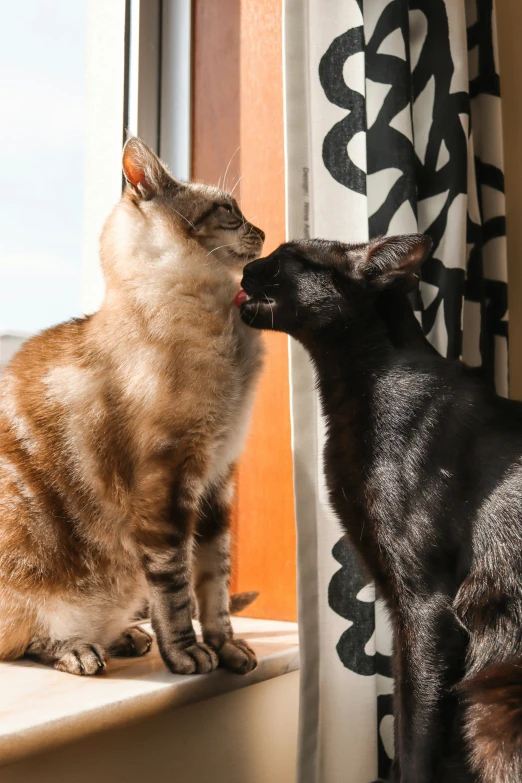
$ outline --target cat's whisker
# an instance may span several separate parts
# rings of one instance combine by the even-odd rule
[[[207,257],[218,250],[228,247],[232,247],[233,246],[232,243],[228,243],[228,244],[223,245],[215,248],[208,253],[207,252]]]
[[[249,221],[247,221],[251,224],[253,224],[253,223],[258,216],[259,213],[256,213],[256,214],[250,217],[249,216]],[[247,222],[246,220],[245,220],[244,218],[245,222]]]
[[[194,230],[196,230],[194,224],[183,215],[171,205],[171,209],[189,224],[193,229]]]
[[[235,254],[233,253],[229,253],[219,260],[224,261],[225,261],[232,257]],[[207,261],[203,263],[205,264],[203,265],[207,266],[211,263]]]
[[[272,328],[274,327],[274,316],[272,304],[269,298],[263,292],[263,295],[267,302],[270,308],[271,312],[271,316]]]
[[[237,153],[240,149],[239,145],[232,155],[226,167],[223,179],[223,186],[226,190],[226,184],[228,171],[233,159]]]
[[[231,191],[230,190],[230,195],[233,195],[237,187],[240,183],[243,175],[240,175]],[[244,218],[243,216],[243,220],[244,222]]]
[[[255,313],[251,320],[249,325],[251,325],[257,316],[258,315],[259,307],[259,302],[257,302],[256,312]]]

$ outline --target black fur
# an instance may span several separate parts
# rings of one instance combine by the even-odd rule
[[[368,568],[388,606],[394,631],[395,717],[396,753],[391,780],[402,783],[468,782],[513,783],[520,780],[522,736],[522,628],[522,404],[498,398],[473,369],[440,357],[424,338],[405,292],[416,284],[416,272],[431,248],[431,240],[421,235],[407,235],[352,246],[318,240],[286,243],[265,259],[252,262],[244,269],[243,288],[252,298],[241,306],[241,316],[251,327],[288,332],[306,347],[316,368],[319,391],[328,426],[325,467],[331,501],[347,534]],[[511,700],[509,709],[501,709],[508,688]],[[509,746],[503,745],[500,735],[509,730]],[[501,663],[504,667],[501,678],[495,673]]]

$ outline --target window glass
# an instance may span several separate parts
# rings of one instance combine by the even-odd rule
[[[1,175],[0,198],[0,334],[18,332],[31,333],[80,313],[84,143],[86,112],[86,0],[24,0],[23,3],[3,3],[0,9],[0,27],[3,33],[0,51],[0,145]]]

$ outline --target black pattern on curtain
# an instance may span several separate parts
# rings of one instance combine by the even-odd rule
[[[422,269],[420,285],[412,300],[426,335],[441,353],[452,358],[462,358],[496,384],[497,392],[507,395],[507,274],[499,76],[496,64],[492,0],[379,0],[357,0],[364,17],[364,26],[340,33],[325,53],[318,68],[321,85],[329,101],[349,112],[323,139],[323,163],[334,179],[349,189],[367,195],[369,237],[418,230],[433,237],[433,253]],[[357,597],[367,581],[344,537],[332,550],[341,567],[329,585],[329,604],[334,611],[352,623],[339,640],[336,650],[344,666],[360,674],[390,676],[390,661],[385,655],[369,655],[364,651],[375,630],[375,606]],[[364,51],[366,80],[366,96],[348,86],[343,76],[343,67],[348,57]],[[367,172],[361,161],[352,159],[353,140],[360,133],[366,134]],[[378,695],[378,724],[393,711],[390,694]],[[379,735],[379,775],[387,776],[390,760]]]

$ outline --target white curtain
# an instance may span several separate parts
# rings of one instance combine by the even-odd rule
[[[482,367],[486,377],[496,382],[498,393],[507,394],[507,291],[500,99],[493,6],[485,0],[284,0],[284,52],[288,238],[317,236],[351,242],[377,235],[421,231],[432,235],[435,251],[423,269],[421,283],[413,302],[426,334],[440,352]],[[324,432],[311,365],[302,347],[290,340],[292,417],[298,552],[302,691],[298,783],[366,783],[387,772],[393,753],[392,691],[390,635],[384,612],[328,504],[321,461]]]

